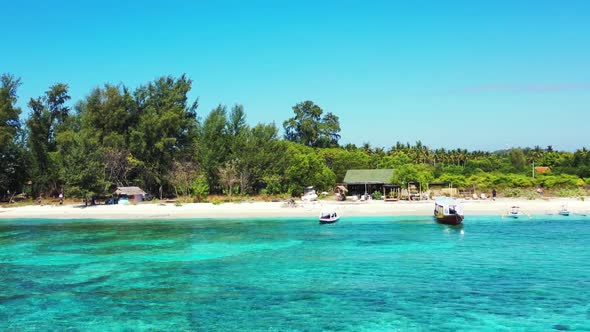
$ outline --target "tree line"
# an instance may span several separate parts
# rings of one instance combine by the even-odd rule
[[[156,79],[133,90],[123,85],[105,84],[92,90],[72,107],[68,84],[55,83],[42,95],[28,101],[28,117],[23,121],[19,120],[22,111],[17,105],[20,79],[10,74],[2,74],[0,90],[0,198],[27,191],[32,197],[55,195],[62,192],[71,197],[106,196],[117,186],[139,186],[156,197],[189,196],[202,201],[209,193],[230,195],[299,195],[309,184],[321,190],[329,190],[342,181],[347,169],[395,168],[391,182],[401,184],[411,181],[448,181],[459,187],[476,187],[480,189],[544,186],[548,188],[580,188],[590,181],[590,154],[584,147],[573,153],[538,147],[490,152],[459,149],[430,149],[419,141],[414,144],[397,142],[388,149],[369,145],[341,144],[339,117],[309,100],[293,105],[293,116],[283,122],[283,138],[276,123],[261,123],[251,126],[247,122],[244,107],[219,105],[204,115],[198,113],[198,100],[188,100],[193,81],[184,75],[177,77],[167,76]],[[532,163],[550,167],[550,172],[532,177]]]

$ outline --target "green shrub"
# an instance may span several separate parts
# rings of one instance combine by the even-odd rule
[[[521,190],[517,188],[508,188],[504,190],[504,196],[509,197],[521,197]]]
[[[382,193],[379,191],[375,191],[377,192],[373,192],[371,196],[372,196],[372,199],[377,200],[382,200]]]
[[[182,202],[180,200],[176,200],[174,203],[174,205],[179,207],[182,206]]]
[[[580,188],[573,189],[569,189],[563,188],[555,192],[555,196],[560,197],[581,197],[586,195],[586,191]]]
[[[524,194],[525,197],[529,200],[534,200],[540,197],[540,195],[535,191],[531,190],[527,190]]]
[[[196,177],[194,181],[191,183],[190,189],[192,193],[195,197],[194,201],[196,202],[200,202],[206,199],[209,193],[209,186],[206,177],[202,175],[201,175],[197,177]]]
[[[281,183],[281,177],[277,175],[273,175],[271,176],[267,176],[263,177],[263,181],[266,185],[266,186],[263,190],[266,194],[270,195],[274,195],[278,194],[282,192],[283,187]]]
[[[194,200],[195,199],[190,196],[182,196],[177,198],[177,201],[179,201],[184,204],[185,203],[192,203]]]
[[[579,187],[584,185],[584,182],[585,181],[574,175],[564,174],[559,175],[543,175],[539,176],[539,180],[544,188],[562,188],[575,189]]]

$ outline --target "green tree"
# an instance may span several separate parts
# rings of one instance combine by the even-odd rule
[[[208,196],[209,192],[209,186],[207,180],[205,176],[201,174],[199,174],[193,181],[191,184],[191,192],[195,197],[196,202],[200,202]]]
[[[5,194],[14,193],[21,190],[24,181],[27,175],[26,170],[26,161],[25,150],[22,143],[18,140],[21,129],[21,124],[19,120],[21,109],[16,106],[17,98],[17,90],[21,83],[20,78],[16,78],[10,74],[3,74],[0,78],[0,181],[0,198]]]
[[[138,164],[137,160],[132,156],[129,146],[129,131],[137,125],[139,118],[136,105],[130,92],[122,85],[116,86],[107,84],[102,88],[96,88],[82,101],[76,105],[80,120],[81,133],[85,148],[90,149],[86,152],[98,159],[93,161],[102,165],[105,182],[104,187],[111,185],[123,186],[130,185],[132,174]]]
[[[312,147],[333,147],[338,146],[340,128],[339,119],[337,116],[329,112],[322,117],[323,111],[319,106],[310,101],[305,101],[295,105],[293,109],[295,116],[285,121],[283,125],[285,132],[285,139]]]
[[[32,111],[27,121],[28,135],[28,141],[31,155],[33,190],[34,195],[44,192],[53,191],[60,191],[64,180],[60,178],[59,159],[59,155],[55,154],[57,151],[55,136],[60,130],[64,130],[67,125],[66,120],[68,119],[70,108],[64,104],[70,99],[67,84],[58,83],[50,87],[44,96],[29,100],[28,106]]]
[[[16,106],[17,98],[17,90],[21,83],[20,78],[15,78],[13,75],[4,73],[0,78],[0,138],[0,147],[6,147],[14,140],[20,127],[19,117],[21,113],[21,109]]]
[[[242,147],[239,153],[235,155],[238,161],[238,169],[242,180],[248,179],[248,186],[244,186],[245,182],[240,185],[243,193],[251,189],[256,193],[268,184],[264,179],[269,179],[276,180],[276,175],[280,180],[284,175],[286,166],[286,146],[278,138],[278,129],[274,124],[258,124],[246,132],[243,136]]]
[[[526,163],[526,159],[523,150],[519,148],[513,148],[515,149],[511,149],[508,153],[508,158],[510,163],[515,171],[520,172],[524,171]]]
[[[178,78],[169,76],[160,78],[148,84],[137,89],[134,94],[137,110],[139,117],[137,125],[130,131],[130,146],[131,154],[140,161],[138,168],[144,184],[149,191],[170,193],[173,187],[169,182],[169,174],[175,160],[190,160],[196,153],[196,141],[198,125],[196,117],[197,101],[189,104],[187,95],[191,88],[193,82],[184,75]]]
[[[212,191],[219,190],[219,169],[226,161],[230,160],[230,138],[228,134],[228,124],[226,107],[221,104],[209,113],[203,123],[199,140],[199,146],[200,158],[203,172],[207,178]]]
[[[63,189],[67,196],[81,197],[90,197],[103,194],[107,188],[108,184],[105,179],[104,164],[102,161],[100,147],[96,140],[87,139],[83,133],[77,130],[76,122],[79,122],[79,117],[70,117],[72,128],[61,131],[56,135],[56,141],[57,151],[48,153],[55,169],[52,173],[58,173],[63,185]]]
[[[378,168],[385,169],[395,169],[407,164],[411,162],[411,158],[405,153],[401,151],[397,152],[392,155],[388,155],[383,157],[380,161],[378,165]]]
[[[130,129],[137,125],[139,118],[136,105],[131,94],[126,87],[106,84],[103,88],[96,88],[81,102],[76,105],[77,112],[82,115],[81,123],[82,129],[88,129],[86,134],[87,138],[94,136],[98,141],[101,146],[120,148],[124,148],[128,145]]]
[[[425,189],[428,183],[432,181],[434,178],[433,170],[431,166],[423,164],[406,164],[394,169],[394,173],[391,182],[395,184],[399,184],[404,186],[411,182],[415,181],[420,182],[422,189]]]
[[[325,149],[318,149],[317,153],[324,158],[326,165],[332,170],[336,177],[336,182],[342,182],[347,171],[351,169],[365,169],[369,168],[371,157],[362,150],[353,150],[351,151],[339,148],[329,148]]]
[[[287,154],[289,157],[288,167],[286,171],[286,178],[291,194],[296,195],[303,192],[304,187],[309,186],[313,186],[320,190],[330,190],[334,186],[336,178],[335,174],[325,165],[325,160],[315,153],[312,149],[301,146],[291,145],[288,149]]]

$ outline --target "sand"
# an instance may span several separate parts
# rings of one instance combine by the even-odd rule
[[[216,218],[296,217],[305,217],[316,218],[322,210],[335,210],[342,216],[398,216],[402,215],[425,216],[433,215],[434,201],[390,202],[379,201],[357,202],[348,201],[344,202],[327,201],[307,202],[296,201],[296,207],[288,207],[285,203],[277,202],[257,202],[227,203],[215,205],[208,203],[185,204],[178,206],[170,203],[162,204],[147,202],[134,205],[102,205],[85,207],[80,205],[57,205],[10,207],[0,207],[0,219],[31,218],[70,219],[159,219]],[[490,200],[460,200],[466,217],[477,215],[503,215],[515,205],[520,207],[521,212],[532,215],[539,215],[556,214],[564,204],[572,213],[590,215],[590,198],[583,201],[576,198],[546,198],[534,200],[501,198],[494,201]]]

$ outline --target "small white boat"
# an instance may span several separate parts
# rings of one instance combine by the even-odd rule
[[[519,210],[519,207],[517,206],[512,206],[510,211],[506,214],[506,217],[511,218],[517,219],[518,218],[523,215]]]
[[[328,224],[337,222],[340,218],[340,217],[337,212],[333,211],[322,211],[320,214],[319,219],[319,223],[322,224]]]
[[[314,188],[312,187],[307,187],[304,189],[304,193],[301,198],[302,201],[306,201],[310,202],[315,201],[317,200],[318,196]]]
[[[565,216],[569,216],[571,212],[569,211],[565,205],[564,204],[558,213],[560,215]]]

